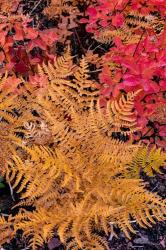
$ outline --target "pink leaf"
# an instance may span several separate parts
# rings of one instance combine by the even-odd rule
[[[40,38],[36,38],[36,39],[30,41],[27,47],[27,50],[28,52],[32,50],[33,48],[38,47],[43,50],[46,50],[47,48],[46,43],[45,45],[45,41],[44,43]]]
[[[4,61],[5,57],[4,53],[2,52],[4,51],[0,51],[0,62],[2,63]]]
[[[3,84],[3,85],[0,86],[0,90],[5,89],[10,89],[10,90],[15,92],[17,88],[18,85],[22,82],[21,79],[19,79],[14,76],[9,76]]]
[[[112,23],[115,27],[119,27],[123,25],[124,21],[124,17],[123,14],[116,14],[116,15],[112,17]]]
[[[23,29],[19,26],[18,27],[16,26],[14,27],[15,31],[15,35],[13,36],[14,40],[24,40],[24,33]]]
[[[54,42],[58,40],[58,38],[56,30],[53,28],[52,29],[44,30],[39,33],[41,38],[48,46],[52,46]]]
[[[33,76],[29,76],[30,82],[30,84],[35,86],[44,88],[45,87],[48,85],[48,80],[46,76],[40,76],[36,74]]]
[[[25,38],[28,39],[33,39],[37,38],[38,34],[38,31],[33,28],[29,27],[25,29]]]
[[[92,17],[97,15],[97,12],[95,8],[93,7],[88,7],[87,11],[88,15],[92,16]]]

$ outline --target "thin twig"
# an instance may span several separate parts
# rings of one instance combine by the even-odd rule
[[[76,29],[74,27],[74,34],[75,34],[79,44],[80,44],[80,46],[83,52],[85,53],[85,50],[80,40],[80,38],[78,34]]]
[[[152,193],[155,189],[156,191],[156,187],[157,188],[159,184],[157,182],[157,185],[152,189]]]
[[[5,213],[0,213],[0,215],[5,216],[3,217],[8,217],[10,215]]]
[[[132,248],[143,248],[145,246],[141,245],[142,246],[137,245],[136,246],[132,246]]]
[[[102,70],[103,69],[98,69],[96,70],[90,71],[90,73],[92,73],[101,72]]]
[[[138,48],[141,41],[146,30],[144,29],[137,44],[133,54],[133,58]]]
[[[127,7],[130,2],[130,0],[126,3],[126,4],[122,10],[120,10],[120,13],[124,11]]]
[[[131,220],[128,222],[133,223],[137,223],[137,220]],[[110,225],[116,225],[116,222],[109,222]],[[151,215],[151,217],[155,218],[155,215]]]
[[[28,16],[32,16],[31,15],[38,6],[42,1],[43,0],[39,0],[37,4],[36,2],[36,4],[29,14],[28,15]]]
[[[13,189],[10,183],[10,181],[8,181],[8,184],[10,189],[10,193],[13,201],[15,201],[15,199],[13,193]]]

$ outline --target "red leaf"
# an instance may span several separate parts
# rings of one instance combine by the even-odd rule
[[[48,46],[52,46],[54,42],[58,40],[58,38],[56,30],[53,28],[52,29],[44,30],[39,33],[41,38]]]
[[[25,61],[20,61],[19,63],[15,64],[15,66],[14,67],[16,72],[21,73],[26,73],[28,70],[28,66],[23,62]]]
[[[2,63],[4,61],[5,57],[4,53],[2,52],[4,51],[0,51],[0,62]]]
[[[14,28],[16,33],[15,33],[14,37],[13,35],[14,40],[24,40],[24,32],[21,26],[15,26]]]
[[[9,63],[7,63],[5,67],[5,68],[7,71],[11,71],[13,68],[15,64],[16,63],[11,62]]]
[[[93,7],[88,7],[87,11],[88,15],[92,16],[92,17],[97,15],[97,12],[95,8]]]
[[[3,48],[7,54],[8,51],[9,53],[9,51],[12,46],[14,42],[13,37],[11,36],[7,37],[6,38],[5,43],[3,47]]]
[[[44,43],[40,38],[37,38],[29,42],[28,47],[27,45],[27,50],[28,52],[32,50],[33,48],[38,47],[43,50],[46,50],[47,48],[46,43],[45,45],[45,41]]]
[[[41,63],[42,59],[41,61],[41,58],[37,57],[31,58],[33,57],[29,57],[29,60],[31,65],[35,65]]]
[[[5,89],[9,89],[13,92],[15,92],[17,88],[18,85],[22,82],[21,79],[17,78],[14,76],[9,76],[3,84],[4,85],[0,85],[0,90]]]
[[[116,14],[116,15],[112,17],[112,23],[115,27],[119,27],[123,25],[124,21],[124,17],[123,14]]]
[[[87,23],[88,21],[89,20],[85,18],[81,18],[79,22],[80,23]]]
[[[8,32],[6,31],[1,31],[0,38],[0,45],[3,47],[5,43],[6,39],[6,36]]]
[[[9,25],[6,23],[1,23],[0,26],[0,30],[2,30],[7,26]]]
[[[30,82],[30,84],[35,86],[42,87],[42,88],[47,87],[48,83],[48,80],[46,76],[41,76],[36,74],[33,76],[29,76]]]
[[[25,38],[28,39],[33,39],[37,38],[38,34],[38,31],[36,29],[29,27],[25,29]]]
[[[156,143],[158,146],[163,148],[166,149],[166,140],[162,140],[158,139]]]

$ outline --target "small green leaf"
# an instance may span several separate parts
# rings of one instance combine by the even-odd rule
[[[3,188],[5,188],[5,185],[2,183],[0,183],[0,189]]]

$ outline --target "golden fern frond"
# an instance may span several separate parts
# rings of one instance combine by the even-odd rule
[[[126,98],[123,94],[122,96],[119,100],[118,102],[117,100],[110,102],[108,102],[108,106],[107,110],[111,109],[113,119],[113,123],[115,127],[120,127],[129,128],[130,132],[134,132],[134,131],[138,130],[135,113],[133,110],[134,106],[134,98],[138,95],[141,90],[139,90],[135,92],[128,92]]]
[[[6,221],[5,217],[2,217],[1,215],[0,220],[0,225],[1,231],[4,233],[0,234],[0,240],[1,244],[3,244],[7,242],[7,241],[15,236],[15,234],[11,226],[12,224],[12,219],[11,214],[7,219]]]
[[[68,239],[68,235],[67,232],[71,224],[72,220],[73,219],[69,218],[67,219],[61,223],[58,227],[58,230],[57,231],[60,238],[61,242],[66,243],[67,239]]]
[[[96,234],[95,233],[92,237],[92,242],[95,242],[93,243],[93,247],[95,247],[97,249],[103,250],[103,249],[107,250],[111,249],[110,248],[107,241],[103,239],[104,238]]]
[[[145,172],[147,175],[151,177],[154,176],[155,172],[160,172],[158,173],[162,174],[161,168],[165,165],[166,160],[166,156],[164,152],[162,152],[160,148],[156,149],[156,147],[154,147],[150,149],[147,147],[140,147],[140,148],[133,159],[130,164],[126,166],[126,170],[128,170],[124,173],[130,178],[139,178],[141,170]]]
[[[1,73],[0,78],[0,84],[2,85],[1,88],[1,90],[4,83],[7,79],[8,73],[6,71],[4,77]]]
[[[124,144],[122,142],[114,141],[111,137],[113,131],[122,131],[123,128],[128,128],[129,131],[125,133],[130,133],[134,130],[138,129],[136,126],[136,116],[134,116],[134,112],[132,110],[134,106],[134,100],[133,102],[134,96],[138,93],[130,93],[127,100],[123,97],[117,102],[115,102],[110,105],[108,104],[106,108],[104,109],[100,107],[99,101],[92,100],[90,108],[80,115],[76,111],[72,110],[70,124],[74,126],[74,131],[77,131],[83,142],[88,144],[88,140],[91,140],[95,138],[96,143],[95,144],[95,155],[100,155],[100,151],[109,153],[110,144],[112,148],[116,151],[115,147],[120,148],[120,144]],[[101,149],[103,144],[104,151]],[[100,141],[103,141],[101,146]],[[111,157],[112,152],[111,150],[110,155]],[[108,152],[107,150],[107,146],[108,144]],[[75,137],[78,135],[76,133]],[[97,157],[100,159],[100,156]],[[108,162],[111,159],[109,158]],[[112,104],[112,109],[111,107]],[[88,149],[91,150],[93,149]]]
[[[52,197],[56,196],[50,193],[55,183],[55,181],[59,181],[58,182],[59,187],[64,187],[69,185],[70,181],[75,179],[74,175],[72,172],[70,167],[61,153],[56,150],[56,153],[50,149],[45,147],[40,147],[34,146],[31,148],[26,147],[26,165],[19,155],[13,155],[12,160],[8,161],[8,165],[6,167],[4,174],[6,179],[11,185],[14,189],[17,188],[17,193],[21,193],[21,199],[28,198],[27,203],[34,201],[37,197],[41,197],[47,194],[43,201],[49,201]],[[43,189],[43,184],[46,180],[47,186]],[[25,186],[27,187],[25,192],[24,190]],[[25,199],[23,202],[25,203]]]
[[[114,190],[112,194],[112,201],[117,202],[119,206],[121,203],[122,207],[120,214],[115,212],[112,219],[116,225],[116,224],[125,232],[126,236],[130,238],[129,232],[135,233],[135,230],[132,228],[130,220],[131,217],[135,219],[138,224],[142,227],[146,228],[147,226],[151,227],[151,223],[152,224],[156,223],[154,219],[159,220],[164,219],[163,214],[166,214],[166,205],[165,201],[160,198],[157,194],[153,194],[145,190],[144,185],[140,180],[131,179],[127,181],[124,179],[119,180],[118,184],[114,183]],[[132,188],[126,187],[125,183],[129,183],[127,184]]]
[[[93,100],[91,107],[91,115],[93,120],[94,128],[100,125],[100,129],[104,131],[109,131],[109,133],[113,131],[113,130],[117,132],[120,130],[121,132],[125,128],[129,130],[123,133],[129,134],[139,129],[137,125],[137,120],[134,110],[133,112],[134,106],[134,98],[138,95],[141,90],[139,90],[135,92],[129,92],[126,97],[122,95],[119,100],[108,101],[107,104],[106,108],[102,111],[101,108],[99,104],[99,99],[96,105]]]
[[[44,10],[44,14],[45,14],[52,18],[57,18],[60,14],[61,16],[62,12],[66,12],[69,7],[68,0],[51,0],[51,2],[48,7],[47,6]]]
[[[3,110],[7,109],[11,111],[12,109],[13,107],[14,109],[14,100],[16,100],[16,95],[10,93],[10,90],[9,92],[6,90],[2,91],[0,93],[0,109]]]
[[[0,93],[0,115],[1,116],[0,123],[0,141],[1,139],[0,154],[1,161],[0,165],[2,173],[4,173],[3,172],[8,160],[12,154],[15,154],[18,148],[18,147],[22,148],[22,142],[21,138],[18,137],[18,133],[22,131],[21,124],[23,124],[24,119],[22,116],[18,117],[18,116],[14,111],[14,109],[17,105],[17,98],[16,96],[11,94],[12,93],[6,93],[6,91]]]
[[[11,184],[13,188],[14,188],[18,187],[17,191],[18,193],[22,192],[26,185],[27,189],[26,192],[22,194],[21,198],[23,199],[28,197],[32,200],[39,196],[40,196],[45,192],[47,192],[51,185],[51,184],[57,175],[57,172],[59,175],[58,166],[55,165],[56,161],[52,160],[55,158],[55,154],[50,150],[40,147],[41,148],[36,147],[32,147],[34,148],[27,150],[29,153],[26,160],[26,165],[18,155],[14,155],[13,157],[13,161],[9,162],[8,161],[8,166],[6,170],[6,178]],[[48,186],[43,189],[43,184],[42,179],[47,181]],[[39,167],[39,165],[42,160],[42,164],[39,172],[37,173],[36,171]],[[49,167],[52,166],[52,168]]]
[[[36,250],[37,248],[38,247],[42,245],[53,237],[53,230],[54,226],[50,223],[47,223],[47,218],[49,221],[49,213],[44,209],[40,208],[36,211],[32,212],[27,212],[24,210],[23,209],[20,213],[19,212],[15,218],[14,232],[15,231],[16,231],[22,228],[22,229],[24,233],[23,234],[25,237],[30,236],[29,243],[29,247],[30,245],[31,249]]]
[[[140,13],[132,11],[126,16],[125,20],[125,24],[129,26],[132,31],[136,30],[142,28],[140,29],[153,30],[155,32],[156,32],[156,28],[160,26],[160,33],[164,27],[164,25],[163,21],[159,18],[153,15],[144,15]],[[159,34],[158,32],[157,34]]]
[[[89,79],[89,73],[88,64],[85,58],[81,58],[80,65],[76,67],[72,62],[72,58],[68,49],[65,55],[59,58],[55,61],[54,65],[50,64],[41,66],[39,66],[39,71],[40,75],[44,76],[44,75],[48,76],[50,84],[49,91],[49,95],[51,96],[52,100],[56,102],[59,101],[58,104],[60,107],[60,101],[63,102],[62,106],[67,105],[69,111],[71,106],[74,106],[75,109],[84,108],[88,105],[93,97],[97,97],[99,93],[96,86],[97,86],[95,82]],[[68,76],[71,76],[71,80],[69,80]]]
[[[144,36],[144,30],[148,31],[148,30],[152,31],[157,35],[161,33],[164,29],[165,23],[164,25],[164,21],[157,17],[153,15],[144,15],[137,12],[131,11],[133,12],[126,13],[125,19],[124,23],[122,27],[116,29],[111,27],[110,29],[108,28],[100,28],[98,34],[93,37],[98,41],[102,43],[109,43],[113,42],[113,38],[118,37],[124,42],[122,43],[129,44],[138,43],[140,39],[140,36],[137,31],[141,32],[142,30],[142,34],[141,37]]]
[[[118,37],[121,39],[122,39],[123,43],[127,44],[131,44],[136,43],[140,40],[140,35],[134,34],[131,31],[127,26],[128,25],[124,25],[124,26],[118,29],[113,30],[107,29],[102,29],[100,30],[98,35],[97,36],[95,35],[94,37],[98,42],[108,44],[112,42],[113,42],[113,38]]]
[[[44,62],[42,65],[38,65],[38,72],[40,76],[42,76],[47,75],[50,82],[57,85],[60,84],[65,84],[65,78],[73,74],[75,66],[73,63],[71,54],[70,49],[70,47],[68,46],[65,53],[61,56],[57,57],[54,61],[54,64],[51,64],[49,61],[47,66]],[[67,79],[66,82],[68,82]]]

